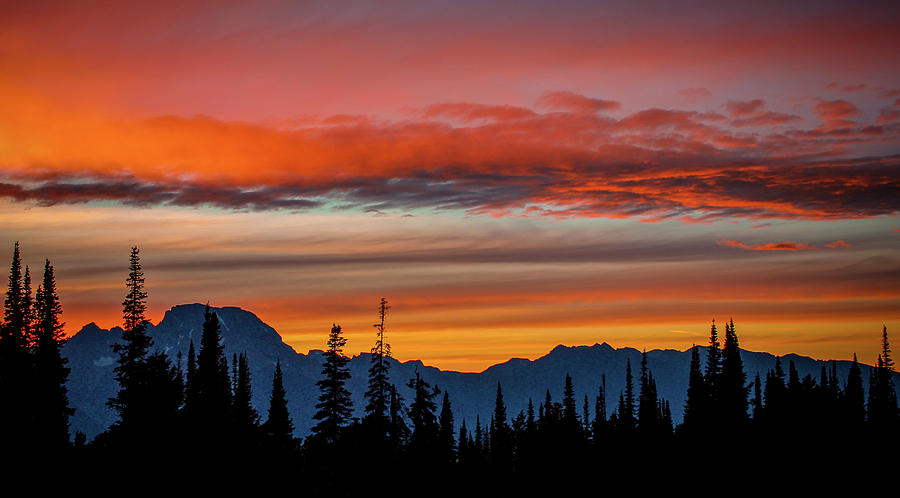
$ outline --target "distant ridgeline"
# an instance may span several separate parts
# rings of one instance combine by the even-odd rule
[[[0,338],[0,399],[5,400],[0,421],[4,444],[50,447],[104,454],[127,451],[169,451],[181,447],[218,452],[227,448],[300,459],[313,474],[318,467],[329,473],[336,458],[380,459],[431,468],[494,469],[500,472],[528,472],[536,466],[558,465],[570,458],[616,461],[616,452],[645,448],[694,450],[712,435],[741,444],[721,447],[737,452],[744,444],[765,450],[772,442],[797,441],[895,441],[900,426],[897,399],[898,374],[894,372],[886,328],[881,332],[882,350],[875,368],[852,361],[819,361],[796,355],[781,356],[740,350],[734,323],[711,327],[709,345],[684,351],[615,349],[606,344],[556,348],[537,360],[513,359],[478,373],[445,372],[417,361],[399,362],[391,358],[384,331],[389,304],[382,297],[372,352],[349,358],[342,353],[346,342],[339,325],[333,325],[322,350],[298,355],[271,327],[241,308],[191,304],[172,307],[157,326],[145,320],[147,294],[137,248],[132,249],[123,306],[123,327],[103,331],[92,322],[67,341],[63,339],[53,269],[48,260],[38,292],[32,293],[29,269],[22,271],[17,243],[11,268]]]

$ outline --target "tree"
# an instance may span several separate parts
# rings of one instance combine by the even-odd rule
[[[845,411],[848,424],[853,428],[858,429],[864,424],[866,416],[865,401],[865,395],[863,387],[863,382],[860,367],[857,359],[857,355],[854,353],[852,362],[849,371],[844,395]]]
[[[645,437],[650,437],[655,436],[659,425],[659,419],[657,393],[656,385],[648,368],[646,351],[645,349],[642,353],[640,380],[640,391],[638,403],[638,428]]]
[[[119,356],[114,370],[119,389],[115,397],[108,400],[107,404],[118,412],[119,420],[112,429],[115,435],[124,439],[113,442],[131,447],[162,447],[173,437],[177,416],[184,399],[184,389],[183,380],[177,366],[172,365],[165,353],[157,352],[150,354],[149,350],[153,343],[146,330],[148,322],[145,317],[147,293],[144,289],[145,280],[137,247],[132,247],[129,263],[129,272],[126,281],[126,297],[123,303],[123,343],[112,344],[112,349]]]
[[[267,420],[262,426],[272,446],[280,450],[290,450],[293,446],[293,434],[294,428],[292,419],[289,413],[287,404],[286,393],[283,383],[283,375],[279,360],[277,360],[273,379]]]
[[[195,396],[194,405],[187,408],[193,417],[194,430],[216,440],[221,440],[229,419],[231,404],[231,382],[229,376],[227,361],[224,352],[224,347],[221,343],[221,332],[217,314],[207,305],[204,312],[200,349],[197,358],[196,370],[191,383],[191,388]]]
[[[109,400],[108,404],[118,412],[121,426],[133,425],[139,426],[150,421],[147,417],[152,408],[145,405],[148,398],[145,370],[149,349],[153,343],[146,331],[146,301],[148,294],[144,289],[145,279],[140,260],[138,247],[132,247],[129,262],[129,272],[126,282],[127,295],[123,303],[123,343],[112,344],[113,351],[118,354],[117,365],[114,370],[119,389],[115,397]]]
[[[693,346],[691,350],[691,356],[689,380],[683,418],[683,426],[685,431],[689,433],[696,433],[702,430],[706,426],[707,410],[707,404],[706,385],[704,377],[700,370],[699,347]]]
[[[578,433],[579,426],[573,382],[570,375],[567,372],[565,380],[562,404],[563,406],[563,424],[568,436],[574,440],[574,436]]]
[[[489,438],[491,462],[501,467],[506,467],[512,463],[512,450],[510,428],[507,422],[507,413],[500,382],[498,380],[495,401],[495,406],[493,414],[492,423],[490,427],[490,440]]]
[[[347,340],[341,334],[341,327],[333,324],[327,344],[328,348],[324,354],[324,360],[322,372],[323,378],[316,383],[320,390],[319,403],[315,406],[318,410],[313,419],[320,421],[312,429],[313,433],[319,438],[327,443],[335,443],[342,429],[348,421],[352,413],[352,402],[349,391],[345,387],[345,383],[350,377],[350,373],[346,363],[350,360],[341,354]]]
[[[387,358],[391,357],[390,345],[385,342],[384,335],[385,325],[384,325],[386,313],[390,309],[385,298],[381,298],[378,315],[380,322],[373,325],[377,330],[375,344],[371,350],[371,362],[369,370],[368,389],[364,395],[367,401],[364,420],[380,438],[387,437],[387,419],[389,408],[391,387],[389,379],[389,365]]]
[[[707,359],[704,378],[706,395],[708,402],[707,408],[708,416],[713,417],[718,408],[719,388],[718,386],[721,369],[721,357],[720,344],[715,323],[713,319],[710,332],[709,346],[707,350]]]
[[[439,443],[443,463],[454,463],[456,452],[454,437],[454,423],[452,409],[448,393],[445,391],[443,396],[442,405],[439,418]]]
[[[885,325],[882,336],[882,351],[878,356],[875,368],[870,378],[868,409],[868,422],[876,431],[883,432],[890,428],[896,430],[896,425],[900,419],[895,388],[893,381],[893,364]]]
[[[28,399],[30,390],[28,385],[31,380],[31,360],[28,350],[29,320],[29,309],[30,295],[23,277],[19,243],[15,242],[7,289],[4,301],[3,323],[0,327],[0,398],[2,406],[0,410],[0,439],[5,440],[7,444],[17,446],[24,443],[24,434],[28,433],[31,404]]]
[[[746,384],[746,375],[743,368],[737,337],[735,332],[733,320],[726,324],[726,332],[725,343],[722,353],[721,369],[717,386],[720,409],[718,413],[722,415],[726,430],[736,430],[745,424],[747,420],[748,403],[747,398],[749,393]]]
[[[251,375],[246,352],[244,352],[237,358],[237,371],[232,408],[234,429],[239,440],[245,444],[249,443],[258,427],[260,417],[252,405]]]
[[[35,301],[34,354],[35,373],[33,398],[36,404],[34,408],[36,433],[40,446],[60,447],[69,443],[69,417],[75,413],[68,403],[66,383],[70,370],[66,365],[68,360],[62,357],[61,348],[65,342],[63,324],[60,319],[62,309],[57,292],[53,266],[46,259],[42,282],[38,289]]]
[[[630,364],[630,359],[626,359],[626,381],[624,394],[620,396],[620,401],[618,411],[618,417],[619,429],[626,433],[631,433],[634,429],[636,424],[635,413],[635,402],[633,378],[632,372]]]
[[[436,385],[434,388],[422,378],[417,371],[415,377],[406,385],[414,391],[414,397],[408,411],[408,415],[412,426],[409,444],[409,449],[412,455],[425,461],[433,461],[436,455],[436,450],[438,439],[438,422],[435,414],[436,408],[434,399],[440,392]]]

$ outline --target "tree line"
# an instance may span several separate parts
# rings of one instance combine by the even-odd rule
[[[881,351],[866,388],[855,354],[846,382],[839,381],[834,361],[822,366],[820,377],[800,376],[791,360],[786,374],[779,358],[764,378],[746,379],[733,319],[724,325],[724,345],[713,320],[704,360],[698,346],[692,347],[683,422],[675,426],[669,402],[661,397],[645,351],[635,377],[630,360],[625,364],[625,388],[608,408],[605,375],[593,398],[576,399],[572,377],[566,374],[559,397],[547,390],[542,400],[528,400],[526,411],[508,414],[501,384],[497,384],[494,410],[488,420],[455,420],[451,394],[427,382],[418,373],[405,384],[414,394],[406,401],[389,377],[391,349],[385,338],[385,319],[391,307],[383,297],[378,305],[363,416],[357,419],[346,383],[350,377],[342,328],[333,324],[324,354],[312,434],[303,439],[295,438],[280,363],[276,363],[265,420],[251,404],[251,370],[246,353],[226,358],[217,315],[207,305],[198,349],[191,340],[186,359],[155,350],[147,329],[147,293],[138,247],[131,248],[124,301],[122,341],[113,345],[118,392],[106,403],[118,413],[116,423],[88,443],[83,434],[70,435],[69,420],[74,411],[68,404],[66,386],[69,370],[60,351],[65,341],[53,266],[46,260],[42,280],[33,294],[29,267],[22,268],[18,242],[14,249],[0,332],[0,426],[4,445],[80,451],[98,455],[137,451],[166,453],[177,449],[212,455],[255,454],[295,462],[305,475],[315,476],[324,493],[341,482],[341,469],[403,464],[421,475],[437,470],[484,478],[521,475],[574,462],[610,461],[634,451],[691,451],[705,444],[759,445],[788,438],[850,437],[894,441],[900,429],[900,415],[893,378],[894,367],[886,327],[882,331]]]

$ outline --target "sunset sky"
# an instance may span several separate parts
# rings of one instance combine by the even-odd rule
[[[371,348],[379,297],[391,301],[386,330],[396,358],[473,372],[512,357],[538,358],[558,343],[683,349],[706,342],[710,320],[734,318],[742,348],[775,352],[874,362],[882,325],[900,330],[900,2],[515,1],[305,2],[290,1],[0,2],[0,262],[10,260],[15,240],[32,270],[54,262],[69,334],[92,320],[102,327],[119,325],[130,246],[141,247],[153,323],[175,304],[203,302],[252,310],[299,352],[323,348],[332,323],[343,324],[351,354]]]

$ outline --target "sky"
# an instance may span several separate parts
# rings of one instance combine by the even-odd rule
[[[299,352],[323,348],[332,322],[343,325],[350,355],[371,348],[380,297],[390,300],[386,336],[399,360],[416,359],[446,369],[478,371],[511,357],[538,358],[559,343],[681,349],[706,343],[710,321],[734,319],[742,348],[760,351],[875,361],[882,325],[900,330],[900,7],[896,2],[435,1],[349,2],[134,1],[0,2],[0,262],[19,240],[25,263],[37,270],[48,257],[56,269],[68,334],[93,321],[102,327],[119,325],[130,247],[139,246],[147,278],[151,321],[157,322],[172,305],[199,302],[247,308],[273,327]]]

